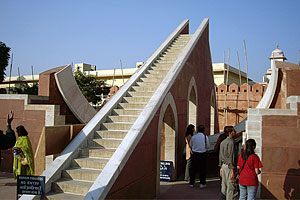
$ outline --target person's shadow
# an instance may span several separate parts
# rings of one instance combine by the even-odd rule
[[[288,199],[300,199],[300,168],[298,168],[299,169],[297,169],[292,168],[288,170],[286,176],[283,188],[285,192],[285,198]],[[300,167],[300,160],[298,161],[299,167]]]

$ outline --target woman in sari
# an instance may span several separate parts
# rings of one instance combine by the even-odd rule
[[[32,148],[31,143],[28,137],[28,133],[22,124],[21,126],[16,127],[16,131],[18,135],[18,139],[17,140],[14,149],[13,147],[14,152],[14,156],[13,173],[15,179],[16,179],[18,175],[34,175],[34,160]]]

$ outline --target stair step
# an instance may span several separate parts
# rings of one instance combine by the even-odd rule
[[[141,78],[141,82],[155,82],[160,83],[163,79],[165,77],[161,77],[153,75],[152,76],[151,78],[145,77],[146,78]]]
[[[50,200],[65,200],[67,199],[72,200],[70,199],[75,200],[83,200],[85,196],[78,195],[69,193],[57,192],[53,192],[46,194],[47,199]]]
[[[140,92],[134,91],[130,91],[127,93],[131,96],[138,97],[139,96],[140,97],[141,96],[146,97],[150,97],[151,98],[153,94],[153,92],[145,91],[147,92]]]
[[[52,183],[52,190],[55,192],[62,192],[71,193],[73,194],[85,196],[89,190],[93,183],[93,182],[73,180],[69,179],[62,178],[57,181]]]
[[[144,96],[136,96],[132,97],[124,97],[123,100],[124,103],[132,103],[139,102],[143,102],[147,103],[150,99],[151,95],[150,97]]]
[[[167,73],[159,73],[155,74],[151,73],[147,73],[143,75],[147,78],[160,78],[161,80],[165,77]]]
[[[68,179],[84,181],[95,181],[101,172],[101,170],[90,169],[84,168],[70,168],[72,169],[63,170],[62,173],[62,177]]]
[[[161,81],[159,82],[135,82],[141,87],[155,87],[156,88],[160,85]]]
[[[93,158],[88,157],[84,158],[76,158],[72,160],[71,168],[72,167],[76,168],[80,167],[82,168],[99,169],[103,169],[109,160],[110,159],[105,159]]]
[[[97,147],[109,149],[110,148],[116,148],[121,144],[122,140],[123,139],[89,139],[88,142],[88,146],[91,147]]]
[[[115,115],[137,115],[137,116],[141,113],[142,109],[113,109],[112,114]]]
[[[132,127],[133,123],[123,122],[115,122],[113,123],[102,123],[100,126],[100,130],[127,130],[127,131]]]
[[[81,149],[80,152],[80,156],[83,157],[100,158],[111,158],[111,157],[114,153],[116,149],[109,149],[97,148],[87,147],[89,148]]]
[[[175,62],[177,60],[177,56],[170,56],[164,55],[166,56],[163,56],[157,60],[160,62],[161,61],[166,61]]]
[[[110,138],[123,139],[126,135],[129,132],[127,131],[117,130],[119,131],[110,130],[104,131],[104,130],[102,131],[96,131],[94,135],[95,140],[96,139],[101,138]]]
[[[118,108],[129,109],[142,109],[147,105],[147,101],[146,103],[144,102],[137,102],[133,103],[120,103],[118,104]]]
[[[108,116],[107,120],[105,121],[110,123],[115,122],[131,122],[131,123],[135,122],[138,116],[139,115],[110,115],[112,116]]]
[[[150,74],[154,74],[152,75],[157,74],[162,74],[166,75],[169,71],[172,65],[168,65],[167,67],[164,67],[164,69],[148,70],[149,75]]]

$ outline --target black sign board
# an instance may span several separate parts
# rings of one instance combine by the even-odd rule
[[[18,175],[17,178],[17,194],[23,194],[40,195],[45,195],[45,176],[36,176]]]
[[[160,161],[160,181],[172,181],[172,176],[173,162],[171,161]]]

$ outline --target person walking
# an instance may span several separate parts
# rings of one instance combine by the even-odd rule
[[[1,159],[2,161],[1,154],[1,150],[3,150],[11,148],[15,145],[16,141],[16,138],[15,133],[12,129],[11,126],[12,120],[13,122],[14,113],[12,110],[11,112],[7,117],[7,127],[6,134],[2,133],[4,132],[0,130],[0,166],[1,164]]]
[[[190,141],[195,131],[195,126],[193,124],[189,124],[186,131],[185,138],[185,150],[186,164],[185,175],[185,179],[187,182],[190,178],[189,173],[189,171],[191,167],[191,157],[192,151],[190,145]]]
[[[239,171],[240,177],[239,175],[240,200],[255,200],[258,187],[258,179],[257,175],[261,173],[260,168],[262,168],[263,167],[261,162],[259,158],[255,153],[256,143],[254,139],[248,139],[246,142],[245,149],[239,156],[237,167]]]
[[[200,182],[200,188],[205,188],[206,186],[206,168],[207,150],[210,146],[210,144],[208,138],[204,133],[205,128],[202,124],[197,127],[197,134],[193,135],[190,141],[190,146],[192,150],[191,161],[192,161],[191,166],[190,175],[190,179],[189,183],[190,187],[194,187],[196,174],[199,170]]]
[[[234,199],[237,194],[236,191],[235,175],[237,151],[234,139],[233,138],[236,134],[235,130],[232,126],[228,126],[224,128],[225,134],[227,134],[228,135],[226,139],[222,141],[220,145],[219,162],[220,171],[220,175],[222,179],[221,186],[221,190],[222,196],[226,196],[226,200],[230,200]]]

